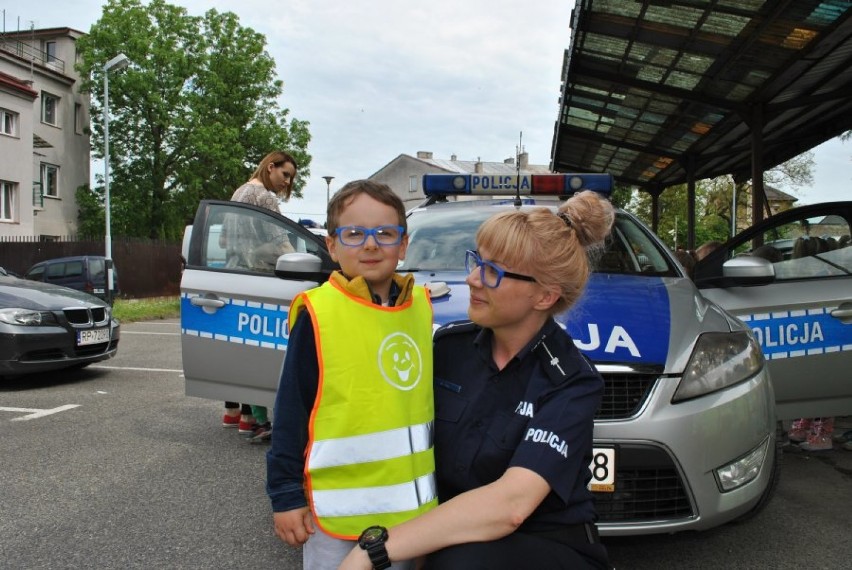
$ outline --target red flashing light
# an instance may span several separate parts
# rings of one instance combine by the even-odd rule
[[[546,194],[561,195],[566,194],[565,181],[565,176],[559,174],[555,175],[532,175],[532,194]]]

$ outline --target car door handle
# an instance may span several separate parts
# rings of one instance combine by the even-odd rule
[[[224,307],[226,303],[220,300],[202,297],[193,297],[190,301],[191,305],[207,308],[219,308]]]
[[[845,304],[840,307],[831,311],[830,314],[833,317],[842,320],[852,319],[852,306]]]

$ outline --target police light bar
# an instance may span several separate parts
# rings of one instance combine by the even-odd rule
[[[457,195],[461,194],[472,195],[554,195],[563,196],[586,190],[592,190],[609,197],[612,191],[613,179],[612,174],[590,173],[581,174],[535,174],[509,175],[451,174],[423,174],[423,187],[425,195]]]

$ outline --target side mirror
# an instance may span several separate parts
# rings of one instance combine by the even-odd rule
[[[330,272],[322,270],[322,260],[318,256],[308,253],[288,253],[280,256],[277,260],[275,270],[275,275],[280,278],[284,279],[302,281],[311,281],[322,283],[328,279]]]
[[[723,265],[723,277],[733,285],[741,286],[760,285],[767,284],[773,282],[776,276],[774,266],[771,261],[755,256],[743,255],[726,261]]]

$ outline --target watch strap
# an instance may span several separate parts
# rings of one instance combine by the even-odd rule
[[[384,570],[392,566],[384,541],[381,541],[370,545],[366,549],[367,553],[375,570]]]

